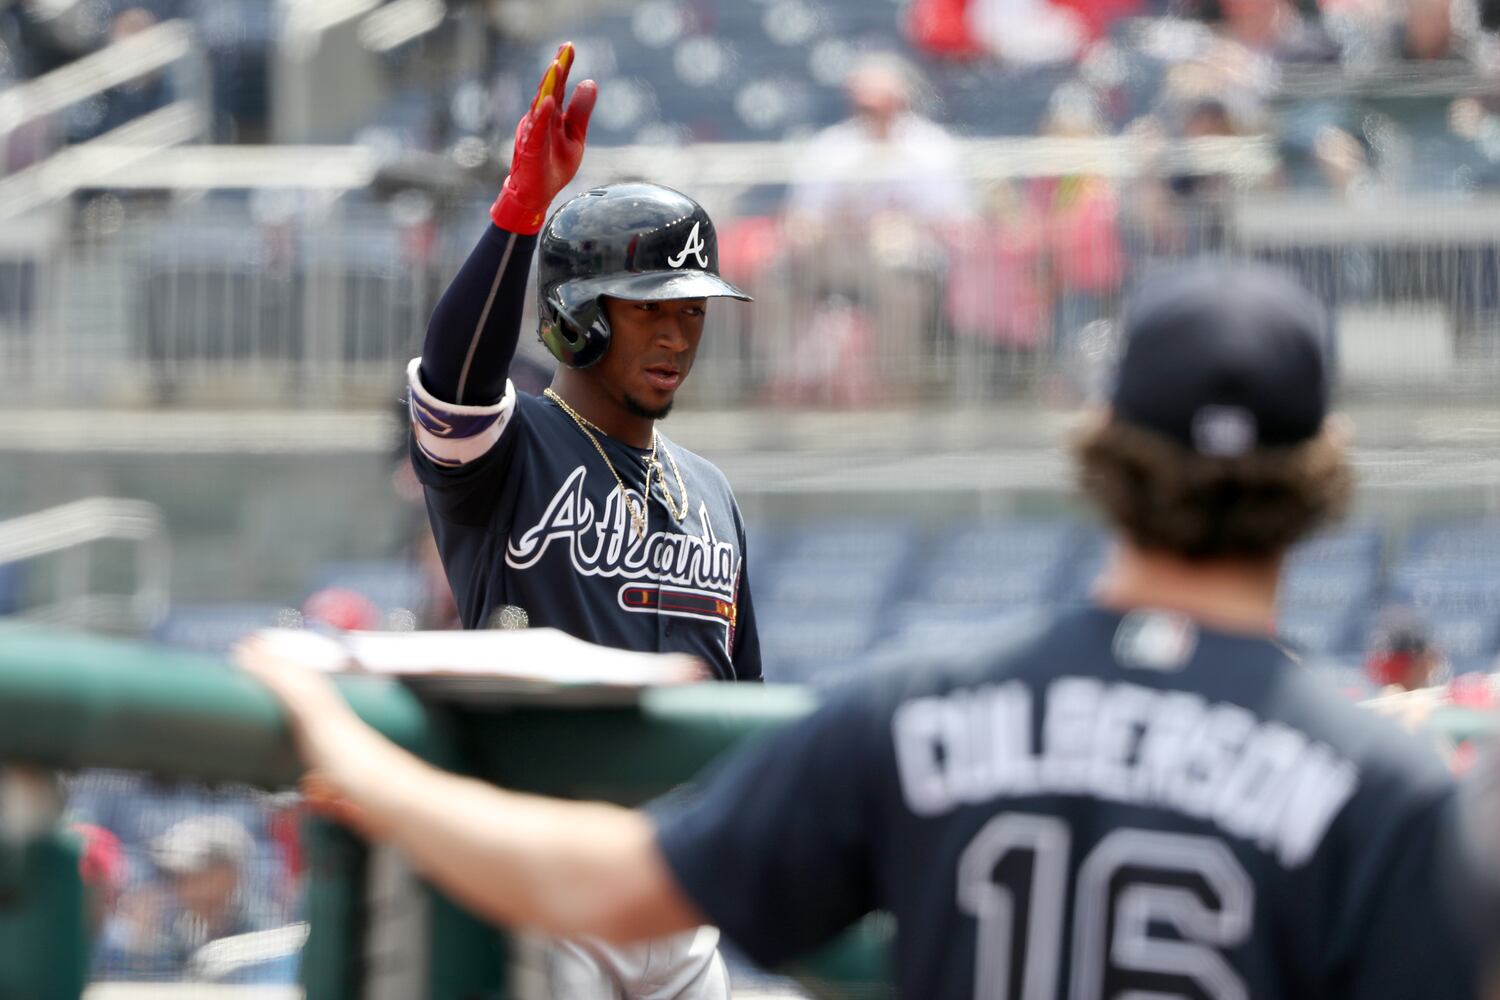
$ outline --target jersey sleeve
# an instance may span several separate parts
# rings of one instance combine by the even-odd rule
[[[495,546],[504,544],[505,528],[513,515],[517,488],[513,474],[523,420],[523,405],[509,382],[500,401],[484,406],[461,406],[444,403],[426,390],[417,359],[408,367],[411,431],[408,450],[417,479],[423,484],[429,523],[460,619],[465,628],[482,628],[489,604],[488,588]]]
[[[409,409],[413,442],[421,459],[426,460],[417,468],[420,474],[423,465],[448,470],[470,464],[485,456],[499,441],[510,424],[516,409],[516,394],[513,384],[507,379],[501,398],[490,405],[461,405],[445,402],[427,389],[421,374],[421,359],[413,359],[408,365]]]
[[[1479,930],[1469,918],[1469,894],[1475,888],[1460,851],[1459,809],[1456,795],[1447,794],[1429,801],[1400,831],[1367,912],[1352,915],[1367,924],[1347,972],[1347,988],[1337,988],[1338,994],[1369,1000],[1391,1000],[1430,997],[1478,997],[1486,957]]]
[[[485,407],[502,401],[507,388],[507,373],[518,345],[531,259],[537,237],[507,232],[490,224],[440,298],[429,321],[420,362],[422,382],[434,398],[453,405]]]
[[[743,560],[735,594],[736,613],[734,641],[730,653],[735,679],[739,681],[762,681],[763,677],[761,649],[746,556]],[[739,528],[739,552],[748,553],[744,528],[742,524]]]
[[[772,968],[821,944],[874,908],[869,850],[865,838],[871,811],[864,778],[867,714],[860,702],[847,697],[834,700],[811,716],[758,742],[715,771],[689,802],[657,820],[658,843],[680,887],[705,916],[757,962]]]
[[[508,382],[501,400],[484,406],[461,406],[444,402],[429,392],[424,383],[418,358],[408,366],[411,433],[410,455],[417,478],[427,489],[428,502],[433,516],[461,526],[488,528],[496,512],[496,500],[514,457],[521,409],[513,386]]]
[[[1449,873],[1450,883],[1460,887],[1459,898],[1461,918],[1466,925],[1476,928],[1483,941],[1500,942],[1500,834],[1500,749],[1492,742],[1482,753],[1461,784],[1458,796],[1458,815],[1456,835],[1459,841]]]
[[[428,325],[422,356],[410,362],[407,373],[412,440],[411,451],[416,477],[428,488],[434,512],[455,523],[478,527],[493,507],[494,487],[503,478],[513,447],[504,447],[518,414],[516,389],[507,376],[517,346],[534,237],[511,233],[489,226],[439,300]]]

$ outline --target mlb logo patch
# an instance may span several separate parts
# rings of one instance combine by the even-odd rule
[[[1126,667],[1167,672],[1179,670],[1188,662],[1196,648],[1197,628],[1194,622],[1186,616],[1172,611],[1132,612],[1122,620],[1117,630],[1113,644],[1113,652],[1117,662]]]

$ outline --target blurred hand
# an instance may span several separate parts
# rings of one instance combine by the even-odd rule
[[[341,824],[369,840],[382,839],[383,831],[368,812],[349,797],[326,772],[314,769],[307,772],[299,783],[303,806],[314,815]]]
[[[268,689],[286,712],[299,756],[308,769],[300,785],[305,805],[316,814],[342,823],[367,836],[380,835],[365,812],[354,802],[354,790],[368,763],[370,747],[382,740],[350,708],[327,675],[274,652],[262,639],[252,635],[237,645],[231,655],[238,666]]]
[[[242,640],[230,654],[235,663],[269,690],[287,712],[299,750],[310,765],[320,763],[313,758],[322,748],[317,734],[332,720],[354,719],[353,713],[327,675],[277,653],[260,636],[252,635]]]
[[[1481,135],[1486,117],[1483,105],[1477,99],[1465,97],[1454,100],[1450,105],[1448,113],[1448,127],[1453,134],[1468,141],[1477,140]]]
[[[1325,178],[1333,188],[1341,192],[1347,191],[1354,183],[1365,175],[1368,165],[1364,149],[1358,141],[1348,133],[1334,126],[1325,126],[1318,131],[1314,144],[1315,158]]]
[[[1415,733],[1425,729],[1430,722],[1437,702],[1425,693],[1414,695],[1398,685],[1387,685],[1366,705],[1378,714],[1388,717],[1404,728]]]
[[[581,81],[565,111],[560,110],[574,56],[572,42],[564,43],[546,72],[529,111],[518,123],[510,172],[491,211],[492,220],[503,230],[529,235],[540,231],[550,201],[576,176],[584,150],[589,119],[597,97],[597,84],[591,80]]]

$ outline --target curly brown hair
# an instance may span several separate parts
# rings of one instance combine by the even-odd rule
[[[1341,439],[1327,432],[1296,446],[1261,448],[1239,457],[1202,456],[1158,434],[1120,422],[1099,420],[1082,429],[1072,444],[1081,488],[1132,543],[1146,550],[1166,551],[1189,560],[1260,559],[1277,556],[1318,527],[1340,517],[1346,509],[1353,489],[1353,474]]]

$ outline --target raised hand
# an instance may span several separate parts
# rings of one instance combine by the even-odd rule
[[[552,198],[575,177],[584,151],[588,124],[597,96],[597,84],[591,80],[580,81],[566,110],[562,110],[568,75],[574,61],[573,43],[564,42],[544,75],[532,105],[517,125],[511,169],[491,210],[492,219],[499,228],[527,235],[539,232]]]

